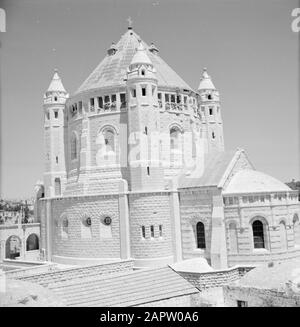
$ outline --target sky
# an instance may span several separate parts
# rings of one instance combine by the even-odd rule
[[[244,148],[255,168],[286,182],[293,178],[300,179],[299,166],[299,34],[292,31],[292,10],[300,6],[298,0],[138,0],[84,0],[0,0],[0,7],[6,10],[6,32],[0,34],[1,119],[1,156],[0,195],[5,198],[24,198],[32,196],[35,183],[42,179],[44,166],[43,159],[43,95],[48,87],[55,68],[57,68],[67,91],[72,94],[106,55],[106,51],[112,42],[117,42],[127,29],[129,15],[133,21],[133,29],[149,45],[152,41],[159,49],[160,56],[195,90],[200,80],[202,69],[206,67],[221,95],[221,105],[226,150]]]

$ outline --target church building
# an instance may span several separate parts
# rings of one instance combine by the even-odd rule
[[[159,48],[152,43],[149,47],[130,27],[116,44],[112,43],[103,59],[72,96],[68,94],[56,70],[44,97],[45,171],[43,181],[36,189],[36,218],[41,224],[41,246],[45,260],[66,264],[79,265],[133,259],[136,268],[161,266],[196,257],[204,257],[214,269],[223,269],[240,264],[257,265],[266,261],[283,260],[300,256],[300,234],[298,193],[276,179],[256,170],[243,149],[233,151],[225,150],[220,95],[206,69],[204,69],[197,89],[190,87],[160,56]]]

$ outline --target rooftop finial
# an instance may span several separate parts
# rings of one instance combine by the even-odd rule
[[[210,78],[210,77],[207,72],[207,68],[205,67],[204,66],[203,71],[202,77],[205,78]]]
[[[128,24],[128,28],[129,30],[132,29],[132,24],[133,22],[130,16],[127,18]]]

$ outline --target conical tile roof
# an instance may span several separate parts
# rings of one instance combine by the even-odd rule
[[[65,92],[66,94],[66,91],[62,83],[60,76],[58,74],[57,70],[55,70],[53,77],[47,90],[47,92]]]
[[[125,81],[127,69],[133,58],[139,45],[139,40],[147,50],[147,54],[154,66],[157,72],[158,85],[162,87],[171,87],[192,90],[192,88],[171,68],[164,61],[158,54],[154,54],[149,51],[149,46],[143,41],[140,38],[132,29],[129,29],[121,38],[115,46],[117,50],[114,55],[107,55],[77,90],[75,94],[98,88],[117,87],[126,85],[126,81]]]
[[[131,62],[131,65],[138,64],[151,64],[152,66],[152,63],[147,54],[147,50],[146,49],[140,41],[139,47],[137,49],[136,53],[135,53]]]

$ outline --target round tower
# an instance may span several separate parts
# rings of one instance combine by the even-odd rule
[[[141,41],[127,70],[128,123],[128,146],[129,150],[128,161],[130,193],[129,197],[130,219],[131,255],[137,267],[156,266],[172,263],[174,259],[172,237],[170,198],[168,192],[164,192],[164,174],[160,159],[159,147],[160,113],[158,103],[156,71]]]
[[[55,70],[53,77],[49,86],[44,95],[44,101],[43,105],[44,113],[44,126],[45,158],[45,167],[44,178],[45,196],[47,197],[60,196],[63,192],[66,179],[64,143],[64,136],[65,116],[64,118],[65,103],[69,95],[66,91],[58,74],[57,70]]]
[[[163,188],[163,169],[160,163],[159,142],[160,114],[158,104],[156,71],[141,41],[140,41],[136,52],[132,59],[127,71],[127,96],[129,100],[128,107],[128,134],[129,138],[128,142],[129,152],[128,161],[130,176],[130,182],[131,190],[158,190]]]
[[[221,114],[220,101],[219,93],[215,87],[210,77],[207,72],[207,68],[204,68],[198,89],[200,103],[200,111],[204,117],[204,121],[208,143],[208,152],[220,151],[224,151],[223,125]]]

